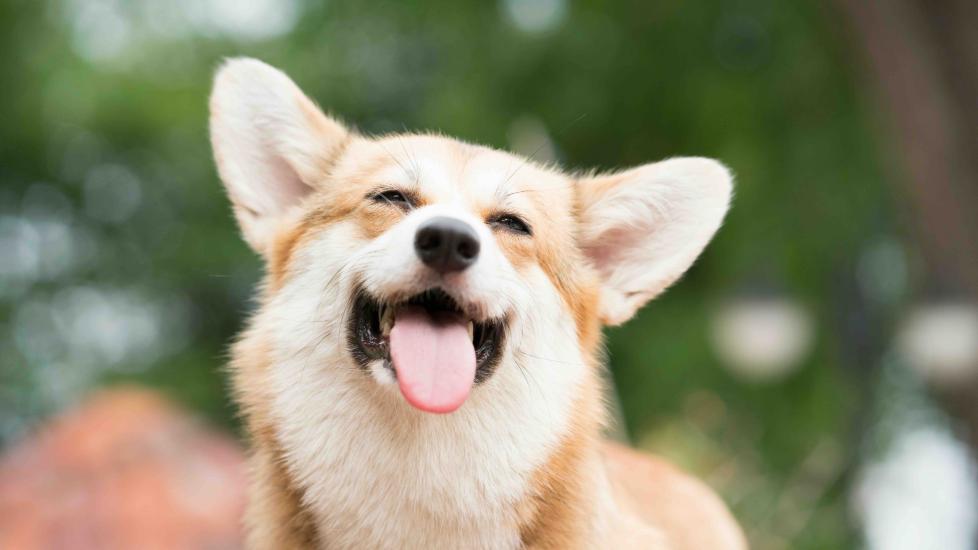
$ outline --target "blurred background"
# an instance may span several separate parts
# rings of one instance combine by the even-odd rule
[[[366,133],[427,129],[579,168],[618,168],[676,155],[717,156],[737,174],[737,197],[724,228],[686,278],[625,326],[608,331],[610,355],[625,431],[634,444],[669,457],[721,492],[757,549],[973,549],[978,527],[978,249],[978,5],[970,0],[818,0],[650,1],[542,0],[372,2],[284,0],[2,0],[0,7],[0,454],[0,547],[126,547],[124,534],[108,535],[71,514],[98,512],[106,530],[119,526],[102,493],[113,494],[120,514],[167,509],[167,497],[190,509],[154,539],[162,546],[227,547],[237,545],[236,522],[211,517],[211,531],[198,530],[208,509],[240,509],[240,434],[223,369],[228,344],[243,323],[262,266],[240,240],[210,157],[206,104],[213,71],[224,56],[251,55],[284,69],[316,101]],[[180,497],[149,465],[154,460],[184,483]],[[136,453],[124,442],[154,432]],[[177,539],[181,521],[198,525]]]

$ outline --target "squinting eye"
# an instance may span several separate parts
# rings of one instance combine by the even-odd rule
[[[371,198],[373,201],[386,203],[401,208],[410,208],[414,206],[405,194],[400,191],[394,190],[389,190],[375,194]]]
[[[510,214],[504,214],[495,217],[489,220],[489,223],[493,228],[500,227],[513,232],[528,235],[532,235],[532,231],[526,222],[518,216]]]

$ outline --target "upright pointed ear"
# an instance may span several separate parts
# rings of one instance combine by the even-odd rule
[[[345,144],[348,132],[342,125],[322,113],[284,73],[257,60],[242,58],[226,61],[217,72],[210,100],[210,136],[217,166],[245,239],[252,248],[262,254],[266,253],[272,238],[283,217],[301,201],[317,184]]]
[[[605,323],[615,325],[627,321],[642,305],[662,292],[688,269],[718,229],[729,206],[732,188],[732,176],[722,164],[706,158],[676,158],[631,169],[621,173],[589,178],[579,181],[580,213],[580,238],[584,250],[602,278],[601,315]]]

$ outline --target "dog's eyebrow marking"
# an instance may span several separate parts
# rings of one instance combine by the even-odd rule
[[[527,209],[527,205],[517,203],[521,201],[514,202],[511,197],[527,192],[535,192],[538,190],[531,188],[508,191],[504,185],[498,185],[494,194],[494,199],[495,205],[492,210],[497,214],[503,212],[517,214],[524,216],[528,215]]]
[[[553,189],[561,189],[565,187],[563,183],[549,186],[536,188],[532,187],[507,191],[505,187],[501,185],[497,187],[495,197],[496,202],[500,207],[507,208],[514,210],[526,210],[526,206],[515,205],[511,198],[525,193],[533,193],[528,202],[543,214],[547,214],[544,204],[541,204],[541,200],[537,194],[543,193]]]

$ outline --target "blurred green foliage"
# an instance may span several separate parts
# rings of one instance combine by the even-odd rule
[[[0,1],[0,216],[19,217],[32,186],[55,190],[67,199],[70,231],[90,235],[96,252],[60,275],[7,285],[0,297],[1,414],[9,420],[2,436],[9,437],[77,394],[47,390],[48,378],[72,370],[70,356],[60,372],[42,364],[14,331],[27,303],[58,303],[58,292],[73,287],[123,288],[181,305],[183,343],[136,368],[97,368],[98,381],[133,380],[154,385],[220,423],[234,425],[222,368],[227,344],[242,324],[261,264],[239,239],[211,161],[207,132],[207,98],[212,72],[224,56],[255,56],[283,69],[327,109],[367,133],[427,129],[506,149],[514,120],[530,117],[547,127],[563,164],[570,169],[619,168],[680,154],[722,158],[738,175],[735,205],[715,242],[685,279],[625,326],[608,331],[610,360],[629,432],[636,441],[686,465],[720,488],[761,548],[843,548],[855,540],[846,509],[845,468],[863,395],[835,323],[845,298],[838,284],[867,243],[890,230],[890,190],[884,186],[871,129],[872,108],[858,91],[850,47],[836,14],[819,2],[804,0],[559,2],[559,20],[551,27],[529,32],[515,24],[504,3],[447,1],[286,3],[297,11],[293,27],[284,33],[258,37],[190,26],[182,31],[159,31],[156,18],[172,23],[189,4],[106,2],[129,27],[122,46],[105,55],[98,34],[111,43],[113,29],[88,22],[102,13],[79,1]],[[759,291],[788,296],[808,310],[816,321],[816,345],[799,369],[780,380],[756,384],[731,374],[709,340],[711,317],[727,300]],[[125,220],[94,220],[92,170],[106,164],[123,167],[138,183],[138,204]],[[825,478],[813,491],[803,478],[813,471]]]

